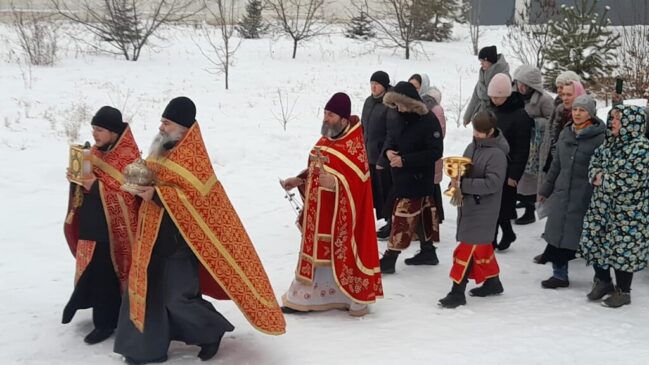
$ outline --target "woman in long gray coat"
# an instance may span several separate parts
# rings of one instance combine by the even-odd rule
[[[539,201],[544,204],[548,212],[548,219],[546,223],[544,237],[547,243],[543,256],[553,264],[553,276],[541,283],[543,287],[552,289],[569,286],[568,273],[568,262],[574,259],[581,235],[584,216],[588,208],[593,190],[588,178],[588,169],[591,158],[594,152],[604,141],[606,126],[603,121],[596,117],[596,104],[593,98],[587,95],[582,95],[575,100],[572,105],[572,123],[568,124],[560,133],[551,167],[547,174],[544,182],[539,191]]]
[[[453,179],[452,186],[460,188],[463,195],[463,205],[458,208],[457,237],[459,243],[453,254],[453,264],[450,275],[453,280],[451,292],[444,298],[439,300],[439,304],[447,309],[466,304],[464,292],[469,278],[473,278],[478,284],[484,282],[482,286],[470,290],[470,296],[484,297],[503,293],[503,288],[499,278],[499,269],[491,242],[497,223],[503,191],[503,187],[507,174],[507,157],[509,146],[502,132],[497,127],[497,119],[494,112],[484,111],[477,114],[473,120],[474,140],[467,148],[464,156],[472,159],[472,166],[468,175],[460,181]]]
[[[463,118],[465,126],[469,124],[475,114],[481,111],[491,109],[491,100],[487,92],[488,86],[493,78],[496,74],[503,73],[509,76],[509,65],[502,54],[498,54],[496,46],[489,46],[481,49],[478,55],[481,67],[479,71],[479,77],[468,105]]]
[[[514,73],[514,81],[517,89],[524,99],[526,112],[534,121],[534,126],[531,134],[529,155],[526,167],[523,175],[517,186],[518,197],[525,208],[525,212],[523,216],[515,220],[514,224],[523,225],[535,222],[535,205],[538,186],[539,160],[539,150],[548,121],[554,110],[554,103],[552,97],[543,89],[543,80],[541,72],[538,68],[530,65],[521,65]]]
[[[630,292],[633,273],[645,269],[649,255],[649,140],[643,136],[646,116],[642,107],[618,105],[610,112],[608,122],[610,130],[603,145],[596,150],[590,164],[589,178],[595,188],[589,209],[586,215],[578,255],[584,258],[589,265],[593,265],[595,273],[593,288],[587,296],[589,300],[599,300],[608,294],[612,294],[601,303],[605,306],[618,307],[631,303]],[[613,286],[610,269],[614,269],[617,286]]]

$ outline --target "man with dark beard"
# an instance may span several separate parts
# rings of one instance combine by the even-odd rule
[[[400,252],[410,246],[413,235],[417,233],[421,242],[421,250],[414,258],[418,261],[431,265],[438,265],[438,260],[432,239],[434,230],[439,230],[435,223],[434,214],[435,205],[434,192],[435,161],[442,157],[443,149],[442,132],[440,124],[435,115],[428,108],[413,85],[407,82],[399,82],[384,98],[384,104],[399,111],[399,125],[395,132],[389,134],[382,154],[388,159],[392,169],[394,194],[396,198],[392,215],[392,230],[388,243],[388,247],[380,261],[381,272],[385,274],[395,274],[395,265]]]
[[[147,158],[147,166],[155,175],[155,186],[143,187],[138,195],[143,199],[138,222],[138,235],[133,250],[133,262],[129,276],[128,293],[123,299],[114,350],[123,355],[129,363],[161,362],[166,360],[170,341],[175,340],[202,347],[197,357],[206,361],[217,354],[223,334],[234,330],[233,325],[218,312],[211,303],[202,298],[202,293],[218,299],[233,299],[254,327],[268,334],[282,334],[285,330],[285,323],[264,269],[244,228],[214,172],[195,118],[196,110],[193,102],[187,97],[177,97],[169,103],[162,116],[160,133],[153,143],[151,155]]]
[[[128,124],[123,122],[121,112],[109,106],[104,106],[96,113],[91,122],[95,144],[90,150],[90,160],[93,170],[81,185],[71,184],[69,211],[64,227],[66,239],[76,260],[75,289],[63,313],[62,323],[69,323],[78,309],[93,308],[93,331],[85,337],[84,341],[89,344],[95,344],[103,341],[112,335],[117,324],[121,298],[121,291],[125,290],[131,259],[131,248],[136,230],[138,201],[131,195],[119,189],[125,178],[120,172],[127,165],[139,158],[140,154]],[[68,170],[69,181],[71,176]]]
[[[286,294],[282,297],[284,313],[289,313],[345,309],[353,316],[362,316],[368,313],[368,305],[383,295],[379,265],[377,242],[374,225],[371,183],[361,124],[357,116],[351,114],[351,101],[345,93],[336,93],[325,106],[324,118],[321,130],[322,136],[310,152],[308,166],[300,175],[282,181],[282,187],[287,190],[298,187],[304,196],[305,205],[300,219],[302,241],[295,278]]]

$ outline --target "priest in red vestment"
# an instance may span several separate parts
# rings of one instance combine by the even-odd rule
[[[95,144],[90,150],[89,159],[92,165],[92,171],[82,185],[71,184],[68,213],[64,227],[65,236],[71,251],[76,260],[75,289],[64,310],[62,322],[69,323],[78,309],[93,308],[93,331],[84,338],[85,342],[91,344],[99,343],[110,337],[116,327],[121,300],[121,292],[125,289],[131,260],[131,248],[135,235],[139,202],[132,195],[120,190],[120,186],[124,183],[123,168],[140,157],[139,149],[127,124],[123,122],[121,112],[114,108],[105,105],[96,113],[91,122]]]
[[[304,207],[300,222],[302,238],[295,278],[287,293],[282,296],[284,313],[347,309],[352,316],[362,316],[368,313],[368,304],[373,303],[383,295],[374,218],[372,194],[368,162],[364,144],[362,127],[358,117],[351,114],[351,101],[345,93],[337,93],[330,99],[325,108],[320,138],[310,152],[308,168],[299,175],[282,181],[284,189],[289,190],[298,187],[304,196]]]
[[[116,337],[114,351],[123,355],[130,364],[166,361],[169,344],[173,340],[200,347],[199,358],[204,361],[216,356],[224,333],[234,330],[234,326],[214,308],[213,304],[203,299],[203,294],[218,299],[231,299],[255,328],[264,333],[278,335],[285,332],[285,321],[263,266],[247,233],[214,171],[196,118],[196,107],[188,97],[178,97],[170,101],[163,113],[159,133],[153,144],[151,154],[147,159],[147,167],[155,174],[155,186],[143,187],[138,194],[143,200],[139,213],[138,230],[128,282],[128,293],[124,295]]]

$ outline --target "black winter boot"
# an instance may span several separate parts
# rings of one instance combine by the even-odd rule
[[[464,293],[467,283],[468,279],[465,277],[462,282],[458,284],[454,282],[451,290],[445,298],[440,299],[438,304],[442,307],[452,309],[462,305],[466,305],[466,298]]]
[[[412,257],[405,260],[405,265],[437,265],[439,262],[438,258],[436,254],[436,249],[432,242],[421,244],[421,250],[416,254]]]
[[[535,212],[535,208],[533,205],[529,205],[525,207],[525,211],[524,215],[514,221],[515,225],[525,225],[533,223],[536,221]]]
[[[510,219],[498,223],[502,229],[503,234],[500,242],[497,247],[499,251],[503,251],[507,250],[510,246],[517,238],[513,230]]]
[[[383,256],[380,260],[380,268],[382,274],[395,274],[395,267],[396,261],[401,251],[391,250],[389,249],[385,251]]]
[[[480,297],[486,297],[486,296],[502,294],[505,291],[500,281],[498,276],[487,279],[481,287],[474,288],[469,291],[469,296]]]
[[[388,220],[385,225],[378,229],[377,234],[377,239],[380,241],[387,241],[390,236],[392,223],[391,225],[391,220]]]
[[[113,334],[114,330],[115,329],[101,329],[95,328],[84,338],[84,342],[88,344],[96,344],[102,342],[107,339]]]
[[[201,345],[201,349],[198,355],[197,355],[202,361],[206,361],[209,360],[214,357],[217,353],[218,352],[223,335],[221,335],[214,343]]]

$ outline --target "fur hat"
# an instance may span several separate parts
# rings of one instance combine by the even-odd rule
[[[572,81],[576,81],[580,82],[581,80],[580,76],[576,73],[572,71],[568,70],[568,71],[561,72],[557,77],[555,81],[555,85],[565,85]]]
[[[512,92],[512,84],[511,80],[507,74],[502,73],[498,73],[493,77],[488,86],[488,90],[487,94],[491,97],[509,97]]]
[[[108,106],[102,106],[92,118],[91,125],[97,126],[106,129],[110,131],[121,135],[128,125],[123,122],[121,113],[118,109]]]
[[[196,121],[196,107],[192,100],[186,97],[183,96],[172,99],[166,107],[162,115],[162,117],[170,120],[189,129]]]
[[[348,95],[344,93],[340,92],[333,95],[327,103],[325,107],[325,110],[332,112],[338,115],[342,118],[349,119],[351,112],[351,101]]]
[[[399,112],[404,113],[412,112],[421,115],[425,115],[428,113],[428,109],[423,102],[414,86],[408,82],[402,81],[396,84],[391,91],[387,92],[382,102],[387,106],[394,109],[399,109]]]

